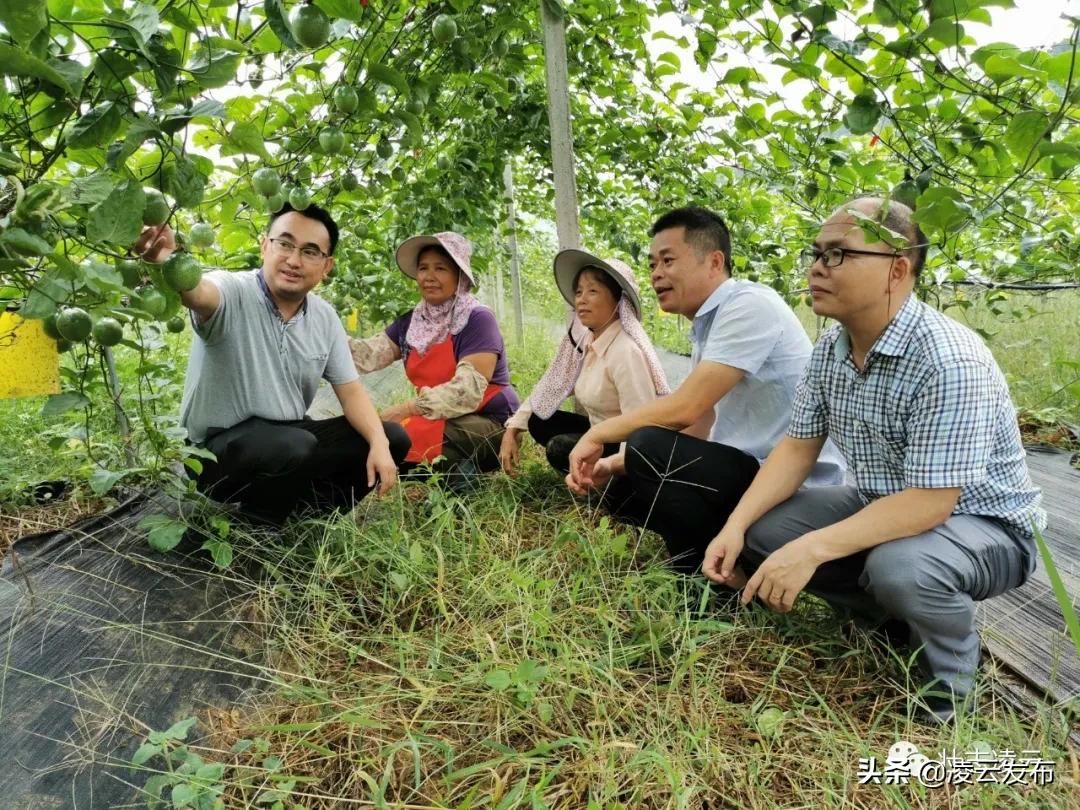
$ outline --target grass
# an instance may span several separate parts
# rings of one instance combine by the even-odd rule
[[[626,529],[567,496],[534,453],[521,479],[494,478],[465,503],[435,487],[407,484],[387,500],[363,502],[356,516],[304,521],[282,540],[237,544],[241,589],[251,592],[252,614],[266,635],[260,675],[273,684],[227,709],[204,711],[190,750],[226,766],[220,783],[225,807],[248,807],[291,782],[287,805],[310,808],[369,807],[695,808],[718,807],[1065,807],[1076,788],[1064,739],[1068,727],[1054,711],[1023,723],[987,689],[995,674],[987,673],[978,713],[951,731],[932,730],[910,721],[906,693],[911,684],[907,663],[859,639],[850,644],[823,603],[801,598],[795,613],[780,618],[761,609],[713,612],[701,582],[690,587],[663,567],[661,545],[653,535]],[[968,749],[980,741],[997,750],[1037,750],[1057,763],[1058,782],[1040,789],[978,784],[944,790],[855,784],[859,757],[878,756],[902,738],[926,753]]]

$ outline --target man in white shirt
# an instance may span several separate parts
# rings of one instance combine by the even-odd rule
[[[730,234],[721,216],[702,208],[679,208],[661,216],[653,226],[649,259],[652,284],[662,310],[682,315],[692,322],[692,372],[675,392],[589,429],[571,453],[567,486],[577,494],[604,487],[614,475],[622,491],[613,500],[620,515],[662,534],[676,570],[689,574],[699,570],[704,550],[751,483],[762,461],[786,432],[795,390],[813,348],[800,322],[783,300],[769,287],[730,277]],[[840,484],[843,479],[842,462],[833,448],[826,447],[808,482],[814,485]],[[626,441],[624,453],[602,459],[603,445]]]

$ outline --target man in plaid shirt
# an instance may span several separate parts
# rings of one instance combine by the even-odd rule
[[[797,390],[788,435],[773,450],[727,522],[705,553],[703,571],[709,578],[741,590],[744,605],[756,596],[772,609],[786,613],[803,589],[820,596],[864,627],[906,631],[927,676],[922,717],[931,722],[951,721],[957,703],[971,691],[981,652],[972,604],[1023,584],[1036,565],[1033,528],[1046,526],[1040,492],[1032,485],[1006,380],[979,336],[919,300],[912,294],[926,255],[925,240],[905,205],[876,198],[861,198],[844,205],[825,222],[813,247],[804,252],[814,312],[840,322],[821,336]],[[800,488],[828,437],[844,455],[855,486]]]

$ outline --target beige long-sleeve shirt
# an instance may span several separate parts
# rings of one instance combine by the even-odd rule
[[[573,395],[593,425],[627,412],[657,398],[649,367],[643,352],[624,330],[619,322],[615,320],[599,337],[594,339],[586,351],[581,371],[573,390]],[[527,430],[532,411],[527,399],[507,422],[505,427]]]

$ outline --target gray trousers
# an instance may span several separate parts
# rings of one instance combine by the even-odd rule
[[[974,602],[992,597],[1023,584],[1034,569],[1036,558],[1033,540],[1016,533],[994,519],[967,515],[953,515],[942,525],[921,534],[886,542],[868,550],[820,565],[806,588],[861,626],[872,628],[893,617],[909,624],[911,646],[921,648],[918,661],[938,689],[962,697],[971,690],[980,658],[980,642],[975,626]],[[804,489],[763,516],[749,529],[742,558],[748,569],[755,570],[769,554],[807,532],[839,522],[864,508],[855,488],[840,486]]]

